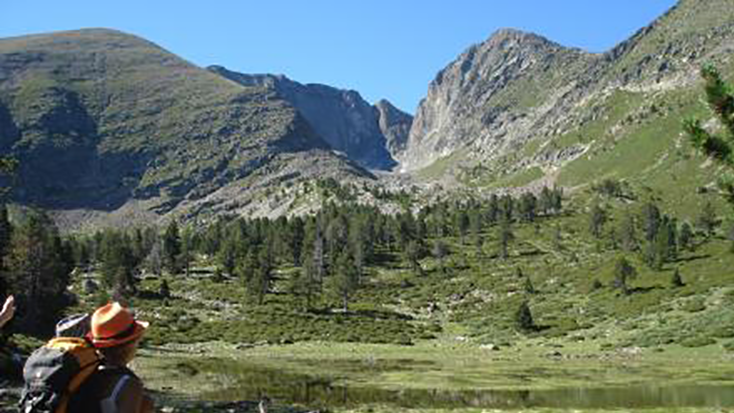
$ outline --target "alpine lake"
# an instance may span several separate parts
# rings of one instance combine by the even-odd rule
[[[715,346],[692,349],[674,346],[652,349],[630,348],[602,351],[596,346],[585,343],[558,343],[550,341],[531,341],[510,347],[479,346],[469,343],[426,341],[410,346],[315,342],[285,345],[235,346],[218,342],[143,348],[133,365],[166,411],[187,412],[223,411],[234,412],[258,411],[258,401],[267,398],[270,402],[269,412],[329,411],[334,412],[625,412],[734,412],[734,357]]]

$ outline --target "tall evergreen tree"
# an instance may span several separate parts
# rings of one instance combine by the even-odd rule
[[[525,300],[524,302],[522,302],[515,315],[516,326],[517,325],[519,329],[525,332],[529,332],[536,331],[537,327],[528,304]]]
[[[501,258],[506,259],[509,257],[509,253],[508,249],[510,244],[514,238],[514,235],[510,221],[504,217],[500,220],[500,224],[498,230],[499,248],[499,254]]]
[[[540,194],[538,202],[538,208],[540,212],[544,215],[548,215],[553,208],[554,204],[553,195],[550,189],[546,186],[544,186]]]
[[[299,217],[295,217],[288,221],[290,228],[289,235],[290,233],[289,241],[291,244],[292,261],[294,266],[300,266],[301,262],[302,250],[305,237],[305,225],[303,219]]]
[[[455,212],[456,222],[456,226],[461,244],[464,245],[466,236],[470,228],[470,221],[469,216],[464,208],[459,206]]]
[[[718,183],[723,195],[727,202],[734,206],[734,177],[732,173],[734,169],[734,109],[734,89],[724,81],[718,69],[713,64],[706,64],[701,69],[701,75],[705,82],[704,88],[708,105],[711,110],[723,126],[723,132],[718,134],[705,129],[700,119],[690,118],[685,120],[683,126],[688,135],[693,146],[725,167],[727,171],[720,179]]]
[[[594,204],[591,210],[589,220],[589,228],[592,235],[597,239],[601,237],[602,229],[607,220],[607,211],[598,204]]]
[[[482,255],[482,251],[483,239],[481,231],[482,231],[482,223],[481,214],[479,210],[475,208],[470,211],[469,214],[470,228],[472,236],[473,244],[476,249],[477,255],[478,256]]]
[[[12,227],[8,217],[7,205],[4,202],[0,202],[0,297],[5,297],[7,294],[7,282],[5,278],[5,266],[6,256],[10,246],[12,231]]]
[[[500,210],[499,199],[496,194],[492,194],[488,203],[486,215],[486,218],[490,225],[494,224],[499,221]]]
[[[296,298],[303,302],[305,310],[310,310],[312,307],[314,299],[318,296],[319,290],[318,284],[310,272],[303,269],[293,272],[288,280],[287,288],[288,292]]]
[[[433,255],[439,262],[439,267],[441,272],[445,274],[446,273],[445,262],[445,257],[448,255],[449,251],[448,245],[442,240],[438,240],[434,242],[433,251]]]
[[[405,251],[405,257],[406,261],[410,264],[412,271],[417,275],[423,275],[423,271],[420,264],[420,260],[423,255],[423,247],[417,240],[413,240],[409,242],[407,247]]]
[[[637,275],[637,271],[629,262],[626,258],[620,257],[615,264],[614,273],[614,278],[613,287],[621,290],[624,295],[629,295],[631,291],[628,285],[629,280],[633,278]]]
[[[714,206],[710,201],[706,201],[701,209],[696,221],[697,225],[707,238],[711,237],[713,235],[718,224],[718,220],[716,211]]]
[[[109,288],[111,288],[124,298],[136,293],[137,289],[137,283],[134,273],[136,265],[131,243],[130,238],[123,233],[118,231],[108,230],[105,234],[101,248],[101,270],[104,282]]]
[[[164,266],[172,275],[179,271],[178,259],[181,252],[181,242],[177,220],[171,220],[166,229],[163,238],[162,253]]]
[[[180,252],[178,260],[179,268],[183,269],[185,275],[188,276],[189,274],[191,262],[193,261],[194,257],[194,231],[190,226],[186,226],[181,232],[180,243]]]
[[[513,221],[515,210],[515,202],[511,195],[504,195],[499,199],[500,218],[500,222],[504,221],[511,222]]]
[[[622,249],[629,252],[636,251],[639,247],[634,217],[631,213],[626,213],[621,221],[619,233],[620,235],[620,240]]]
[[[69,282],[70,267],[61,248],[62,244],[59,240],[58,231],[49,218],[41,213],[33,212],[13,232],[6,258],[9,292],[15,295],[20,307],[24,309],[23,313],[15,316],[19,320],[16,324],[20,329],[27,332],[40,333],[58,318],[58,313],[65,304],[64,293]]]
[[[688,222],[684,222],[681,226],[680,231],[679,240],[680,248],[688,250],[692,250],[693,246],[693,241],[694,235],[691,226]]]
[[[349,254],[344,253],[340,253],[336,260],[336,267],[334,273],[328,278],[328,290],[337,298],[341,301],[343,311],[348,313],[348,307],[350,298],[358,288],[358,276],[352,259]]]
[[[642,223],[646,242],[653,242],[660,228],[662,217],[659,209],[653,202],[648,202],[642,206]]]
[[[537,199],[534,194],[530,192],[526,192],[521,196],[520,203],[520,215],[522,220],[526,222],[534,222],[537,214]]]

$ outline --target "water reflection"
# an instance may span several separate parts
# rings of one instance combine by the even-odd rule
[[[663,407],[734,407],[734,386],[720,385],[716,386],[694,385],[663,386],[637,385],[626,387],[591,388],[569,388],[549,390],[465,390],[461,391],[413,389],[393,390],[356,386],[350,387],[335,385],[331,379],[291,374],[275,370],[211,362],[203,366],[198,364],[197,369],[205,369],[208,377],[213,378],[220,383],[227,383],[224,389],[202,395],[204,399],[216,401],[258,400],[263,394],[282,403],[294,403],[318,407],[353,407],[372,404],[391,405],[402,407],[462,408],[471,407],[513,409],[537,407],[558,408],[640,408]]]

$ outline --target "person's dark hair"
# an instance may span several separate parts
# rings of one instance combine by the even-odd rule
[[[132,359],[132,355],[137,348],[138,340],[134,340],[118,346],[102,348],[97,349],[105,360],[105,364],[120,366],[124,366],[126,364]]]

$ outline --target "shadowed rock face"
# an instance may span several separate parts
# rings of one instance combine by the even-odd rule
[[[17,201],[58,210],[84,209],[110,212],[132,201],[154,201],[150,208],[160,215],[170,211],[183,201],[193,202],[266,166],[278,155],[300,153],[299,160],[313,155],[318,159],[335,158],[330,167],[362,174],[357,167],[337,158],[328,145],[290,104],[266,87],[239,85],[191,64],[145,40],[113,30],[91,29],[85,30],[0,39],[0,155],[12,155],[21,162],[14,194]]]
[[[289,102],[300,112],[318,134],[324,138],[333,148],[344,153],[350,158],[371,169],[390,169],[396,165],[393,156],[404,145],[412,118],[394,107],[388,101],[383,101],[374,107],[370,105],[355,91],[338,89],[328,86],[316,84],[303,84],[293,81],[282,75],[250,75],[230,71],[220,66],[210,66],[211,71],[243,85],[266,87],[276,91],[277,95]]]
[[[388,101],[383,99],[377,102],[374,107],[377,112],[377,117],[379,120],[379,127],[386,140],[387,147],[391,154],[395,157],[405,149],[411,126],[413,121],[413,117],[403,112],[396,108]]]

